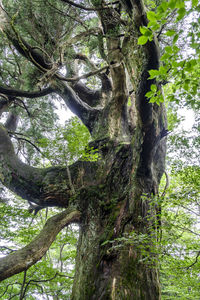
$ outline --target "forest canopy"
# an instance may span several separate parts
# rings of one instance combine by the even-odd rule
[[[200,240],[199,223],[200,210],[199,189],[200,168],[199,163],[200,129],[199,106],[200,51],[199,44],[199,16],[200,6],[197,0],[159,1],[141,0],[124,1],[95,0],[74,1],[68,0],[7,0],[0,2],[0,211],[1,222],[0,263],[0,299],[144,299],[197,299],[199,295]]]

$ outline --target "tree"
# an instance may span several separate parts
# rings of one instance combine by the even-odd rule
[[[162,87],[171,71],[169,64],[172,54],[176,57],[178,50],[167,48],[164,62],[160,65],[160,51],[157,38],[165,28],[166,22],[159,24],[158,19],[169,14],[172,19],[182,20],[186,13],[184,1],[171,1],[167,4],[147,1],[144,6],[143,1],[92,1],[81,4],[66,0],[58,1],[26,1],[20,0],[16,6],[9,0],[1,8],[2,54],[1,95],[0,112],[10,111],[6,121],[0,128],[1,182],[9,189],[30,203],[34,212],[47,207],[57,207],[66,209],[49,219],[40,234],[26,247],[0,260],[1,280],[27,269],[43,256],[61,229],[71,223],[79,223],[80,232],[77,250],[76,269],[71,299],[160,299],[160,288],[156,255],[157,232],[160,225],[160,204],[151,200],[158,196],[159,184],[165,168],[167,124]],[[55,163],[49,167],[41,167],[41,163],[36,161],[33,149],[27,146],[25,151],[26,163],[15,153],[13,136],[33,144],[30,138],[34,138],[40,147],[47,140],[49,130],[55,128],[56,120],[53,103],[53,98],[61,99],[70,110],[80,119],[90,132],[91,140],[86,150],[86,156],[95,155],[95,159],[85,159],[81,157],[69,165],[63,161],[61,166]],[[135,244],[121,243],[121,239],[134,233],[136,240]],[[177,38],[171,28],[171,34],[167,30],[166,37],[174,36],[173,42],[176,43]],[[110,247],[110,240],[120,241],[116,247]],[[194,70],[194,60],[190,64],[190,69]],[[178,70],[179,65],[174,65],[172,70]],[[147,8],[155,10],[146,13]]]

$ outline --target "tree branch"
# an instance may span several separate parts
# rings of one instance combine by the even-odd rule
[[[94,70],[80,76],[78,76],[71,78],[67,78],[57,75],[56,76],[60,79],[64,81],[70,82],[79,81],[79,80],[87,78],[93,76],[98,75],[109,68],[109,66],[105,66],[99,69]]]
[[[187,270],[193,266],[198,262],[198,258],[200,255],[200,251],[198,251],[197,256],[196,254],[195,261],[193,263],[186,267]]]
[[[5,257],[0,259],[0,282],[12,276],[28,269],[29,268],[43,257],[55,239],[58,233],[66,226],[71,223],[79,222],[80,218],[80,212],[71,208],[69,208],[63,212],[52,217],[47,221],[44,227],[37,237],[28,245],[21,249],[13,253],[12,253]]]
[[[82,161],[78,161],[68,167],[71,175],[71,179],[74,189],[77,193],[77,200],[73,195],[70,185],[69,179],[67,174],[66,167],[59,166],[41,169],[32,167],[22,162],[17,156],[14,151],[14,148],[8,133],[4,127],[0,125],[0,179],[3,185],[7,187],[16,194],[32,203],[35,203],[39,209],[46,207],[50,207],[54,206],[67,208],[71,199],[73,196],[74,202],[78,207],[79,199],[79,192],[82,187],[87,187],[95,183],[96,171],[99,165],[98,161],[96,162]]]
[[[37,98],[48,95],[49,94],[55,92],[55,90],[51,87],[49,87],[45,89],[38,91],[31,92],[27,91],[17,90],[12,88],[0,86],[0,93],[1,93],[7,96],[17,97],[17,96],[21,97],[32,98]],[[13,97],[13,101],[15,100]]]
[[[90,107],[87,103],[84,103],[70,86],[65,82],[58,82],[57,88],[57,92],[63,99],[70,110],[79,117],[87,128],[88,128],[91,134],[93,130],[95,125],[95,120],[99,113],[100,113],[101,109],[94,108]]]
[[[76,55],[76,58],[83,61],[92,69],[93,73],[91,76],[97,75],[100,79],[102,84],[102,91],[107,92],[111,91],[112,90],[112,86],[110,78],[109,78],[105,72],[102,73],[105,67],[105,70],[107,70],[111,67],[108,65],[106,69],[106,66],[100,69],[97,69],[96,65],[85,55],[79,53],[79,54]]]
[[[8,129],[5,125],[5,127],[9,130],[8,132],[9,134],[18,140],[21,140],[26,142],[33,146],[43,157],[44,155],[40,149],[32,142],[28,139],[23,137],[20,138],[21,137],[17,137],[17,135],[21,135],[23,136],[23,134],[17,133],[12,130],[11,132],[9,129],[9,127]]]
[[[86,103],[92,107],[97,106],[95,105],[99,104],[101,97],[101,91],[99,90],[93,90],[87,87],[83,82],[80,81],[78,82],[73,83],[73,88],[76,93],[77,93],[81,100],[82,100]]]
[[[87,7],[83,5],[75,3],[75,2],[68,0],[61,0],[61,1],[73,6],[77,8],[79,8],[83,10],[88,11],[95,12],[93,11],[103,10],[107,8],[101,7],[94,7],[96,8],[92,7]]]

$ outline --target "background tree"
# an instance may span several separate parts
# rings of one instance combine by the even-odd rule
[[[190,86],[195,97],[197,89],[196,79],[190,80],[187,71],[199,77],[194,68],[198,60],[190,57],[180,59],[182,54],[177,44],[178,38],[173,26],[194,12],[198,3],[194,0],[187,12],[185,1],[149,2],[135,1],[123,1],[114,3],[107,1],[94,1],[78,4],[68,1],[18,1],[18,6],[8,1],[1,8],[2,53],[1,94],[0,112],[8,117],[0,129],[1,180],[4,185],[31,204],[31,210],[37,211],[47,207],[60,207],[66,210],[50,218],[39,235],[26,247],[0,260],[1,280],[27,269],[43,256],[61,229],[71,223],[78,222],[80,226],[72,299],[123,299],[160,299],[156,244],[157,230],[160,225],[160,202],[158,196],[158,187],[165,168],[165,160],[167,127],[163,95],[161,85],[167,83],[170,76],[180,76],[180,67],[183,72],[179,83],[171,83],[172,94],[171,100],[175,99],[177,88],[182,88],[190,94],[186,99],[191,102]],[[66,150],[69,140],[69,126],[62,130],[57,127],[55,101],[62,101],[80,119],[90,132],[91,141],[84,152],[82,148],[72,158]],[[173,42],[172,46],[166,46],[160,63],[160,51],[157,40],[164,36],[162,43]],[[135,236],[135,243],[121,243],[121,238],[131,235]],[[39,147],[44,148],[43,160],[39,159],[35,151]],[[194,33],[190,40],[194,50],[197,44]],[[115,247],[110,247],[109,241],[120,241]],[[53,136],[53,156],[49,143]],[[90,142],[88,134],[84,131],[86,142]],[[24,296],[24,286],[19,297]],[[24,142],[29,143],[24,148]]]

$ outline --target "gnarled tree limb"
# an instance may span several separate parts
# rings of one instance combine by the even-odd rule
[[[80,218],[80,212],[72,208],[68,208],[68,209],[50,218],[46,223],[44,227],[37,237],[28,245],[23,248],[12,253],[3,258],[0,259],[0,281],[2,281],[29,268],[43,257],[55,239],[58,233],[67,225],[71,223],[79,222]]]
[[[20,160],[15,153],[13,145],[6,129],[0,124],[0,178],[3,184],[4,185],[17,194],[28,201],[36,204],[41,207],[55,206],[62,207],[68,207],[70,199],[74,195],[72,193],[66,168],[61,166],[40,169],[40,168],[31,167]],[[81,188],[92,185],[98,180],[96,173],[100,162],[77,161],[77,162],[69,166],[69,170],[71,175],[74,187],[78,194]],[[78,202],[73,201],[78,205]]]
[[[49,87],[45,89],[33,92],[19,90],[12,88],[0,86],[0,93],[4,94],[3,95],[15,97],[20,97],[33,98],[37,98],[48,95],[49,94],[54,92],[54,89],[51,87]],[[13,99],[14,101],[14,98]]]
[[[90,107],[87,103],[84,103],[70,86],[65,82],[61,82],[57,81],[57,86],[56,84],[57,89],[57,93],[61,96],[70,110],[79,117],[90,132],[92,132],[94,127],[94,123],[97,116],[101,109],[94,108]]]

